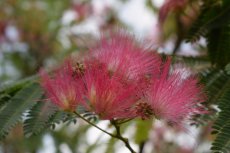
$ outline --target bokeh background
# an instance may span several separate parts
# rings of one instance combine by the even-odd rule
[[[195,3],[187,10],[187,14],[179,12],[187,6],[174,10],[164,16],[159,17],[159,13],[165,1],[163,0],[0,0],[0,85],[18,80],[36,74],[42,66],[50,70],[56,66],[61,62],[70,54],[75,55],[81,54],[95,44],[101,33],[121,27],[133,34],[140,40],[146,44],[146,47],[156,50],[161,54],[174,54],[185,57],[192,57],[206,55],[206,44],[204,38],[195,44],[188,44],[181,40],[199,11],[199,6]],[[0,143],[0,153],[105,153],[124,153],[128,152],[121,142],[111,138],[90,126],[79,120],[76,124],[72,123],[68,126],[64,123],[56,125],[55,130],[49,130],[37,136],[25,137],[23,135],[22,125],[17,125],[6,139]],[[165,123],[157,120],[145,123],[139,119],[126,124],[123,129],[124,135],[131,139],[131,143],[136,150],[144,146],[144,153],[208,153],[213,138],[209,135],[210,131],[210,126],[208,122],[205,127],[197,126],[188,127],[188,131],[184,132],[179,129],[174,129]],[[111,132],[112,130],[107,121],[100,121],[98,125]],[[194,71],[200,68],[195,66]]]

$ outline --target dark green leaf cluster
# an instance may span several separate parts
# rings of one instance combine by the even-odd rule
[[[221,110],[215,123],[213,126],[214,131],[213,132],[213,133],[217,133],[217,137],[213,143],[213,145],[211,149],[217,152],[221,152],[226,153],[230,150],[230,122],[229,117],[230,119],[230,76],[227,77],[225,81],[223,81],[221,93],[219,93],[219,97],[217,101],[218,101],[218,105],[220,109]]]
[[[33,83],[26,85],[23,89],[19,90],[12,98],[9,98],[8,102],[3,106],[0,112],[0,138],[1,138],[5,137],[12,128],[21,120],[22,120],[22,115],[25,111],[26,110],[31,108],[42,95],[42,91],[37,83]],[[26,96],[26,100],[25,98]]]
[[[192,42],[196,41],[201,37],[206,38],[207,42],[207,49],[210,61],[216,69],[214,70],[209,70],[203,74],[203,82],[206,86],[206,90],[208,93],[209,97],[207,102],[211,105],[217,105],[220,110],[217,114],[217,118],[213,126],[213,134],[218,134],[212,145],[211,151],[212,150],[215,152],[227,153],[230,149],[230,93],[230,84],[229,67],[228,63],[230,62],[230,0],[203,0],[200,14],[191,28],[189,32],[187,37],[187,41]]]
[[[191,42],[195,42],[197,40],[202,36],[206,36],[207,32],[212,30],[213,28],[220,27],[226,22],[226,18],[224,17],[229,17],[229,4],[228,0],[202,0],[201,9],[199,16],[197,18],[190,29],[190,30],[187,36],[187,41]]]
[[[201,7],[201,12],[192,27],[191,27],[187,37],[187,41],[193,42],[197,40],[202,36],[205,37],[208,43],[208,51],[209,57],[213,65],[215,65],[223,68],[230,60],[230,6],[230,1],[228,0],[203,0],[203,3]]]
[[[54,129],[56,124],[63,122],[68,124],[72,123],[76,123],[76,116],[70,113],[61,111],[54,105],[50,102],[45,99],[44,93],[39,84],[36,80],[37,76],[9,85],[6,85],[0,89],[0,95],[0,140],[6,137],[9,132],[19,123],[23,123],[23,128],[25,136],[29,136],[36,135],[40,133],[45,131],[50,128]],[[97,121],[97,117],[91,113],[87,112],[87,113],[83,110],[81,110],[81,113],[84,113],[85,117],[90,120]]]
[[[227,153],[230,149],[230,119],[229,121],[230,115],[230,75],[228,75],[225,71],[221,70],[211,70],[204,74],[204,77],[203,81],[206,85],[206,89],[208,93],[209,96],[208,103],[213,105],[213,104],[217,105],[220,110],[218,114],[217,118],[213,126],[213,134],[217,134],[217,136],[215,140],[212,145],[211,149],[215,152]],[[213,116],[213,114],[208,114],[209,116]]]

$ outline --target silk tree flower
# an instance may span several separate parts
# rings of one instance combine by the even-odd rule
[[[89,58],[93,58],[106,65],[107,69],[110,73],[112,75],[116,75],[121,77],[125,80],[130,80],[135,81],[147,76],[151,74],[158,73],[159,71],[159,67],[161,62],[160,57],[156,54],[152,52],[150,52],[143,48],[137,45],[135,41],[132,37],[132,36],[126,33],[126,32],[119,31],[116,33],[110,33],[109,37],[107,40],[106,38],[102,36],[100,41],[99,42],[96,47],[92,48],[91,51],[92,56]]]
[[[146,93],[145,98],[143,98],[142,105],[146,104],[145,105],[146,110],[142,110],[143,112],[147,110],[153,114],[156,118],[164,120],[173,125],[180,125],[184,121],[190,119],[193,115],[197,114],[201,114],[205,113],[205,112],[201,104],[206,98],[202,90],[202,86],[198,85],[198,81],[195,77],[191,76],[186,77],[180,72],[170,73],[170,60],[167,60],[163,67],[161,74],[157,77],[152,78],[152,82],[149,88]]]
[[[159,19],[160,23],[164,23],[164,22],[167,17],[169,13],[173,11],[174,12],[183,12],[181,11],[185,10],[186,5],[188,4],[189,0],[166,0],[162,7],[160,8],[159,15]]]
[[[184,32],[181,33],[186,33],[190,28],[192,25],[192,24],[198,16],[201,8],[200,7],[199,1],[195,0],[196,1],[188,0],[166,0],[162,7],[160,8],[159,12],[159,16],[158,21],[159,19],[159,23],[156,27],[162,31],[162,27],[163,27],[168,15],[171,13],[175,14],[175,15],[177,22],[177,23],[181,30],[182,30],[186,31]]]
[[[48,75],[44,70],[40,71],[41,80],[41,84],[44,89],[49,100],[56,105],[62,109],[66,111],[74,111],[79,104],[80,103],[82,88],[81,82],[75,79],[74,78],[72,74],[74,74],[73,69],[70,63],[66,62],[62,67],[55,72],[53,77],[52,78],[48,76]]]
[[[76,19],[80,21],[81,21],[83,20],[91,14],[93,13],[93,9],[90,3],[84,2],[79,2],[75,1],[77,2],[72,4],[72,9],[76,14]]]
[[[107,120],[116,119],[126,119],[135,117],[135,112],[130,109],[134,106],[137,99],[135,87],[137,87],[133,84],[128,84],[130,85],[125,84],[121,81],[119,77],[115,77],[110,75],[106,68],[106,65],[102,64],[95,63],[91,63],[89,68],[87,66],[83,77],[82,78],[85,87],[84,96],[82,103],[83,106],[89,111],[93,112],[98,115],[101,119],[109,119]]]

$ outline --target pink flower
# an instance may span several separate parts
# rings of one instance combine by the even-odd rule
[[[121,80],[117,77],[111,77],[106,68],[106,65],[103,64],[93,63],[88,67],[86,67],[86,70],[84,75],[82,79],[83,79],[86,88],[85,93],[84,102],[83,100],[82,105],[88,110],[96,113],[102,119],[121,119],[132,118],[136,115],[135,114],[131,109],[135,104],[137,100],[137,98],[135,94],[136,90],[135,89],[135,85],[127,85],[123,84]]]
[[[82,2],[78,3],[73,3],[73,8],[72,8],[75,12],[77,16],[78,21],[79,20],[82,20],[86,18],[88,16],[93,13],[93,9],[91,5],[90,4],[90,3],[85,2],[81,3]]]
[[[176,71],[170,74],[170,59],[163,65],[160,57],[153,53],[148,52],[144,49],[136,45],[131,36],[120,32],[115,34],[111,35],[111,39],[102,38],[98,46],[91,50],[92,55],[90,55],[81,63],[76,62],[69,60],[59,69],[54,73],[54,77],[50,78],[44,71],[40,71],[42,80],[41,85],[45,90],[48,97],[52,102],[64,110],[70,111],[74,111],[78,105],[83,105],[86,110],[96,113],[102,119],[126,119],[138,117],[145,119],[151,118],[153,116],[167,121],[172,124],[179,124],[186,119],[190,119],[192,115],[204,113],[201,104],[205,99],[201,86],[199,86],[196,78],[191,76],[185,75],[180,71]]]
[[[206,113],[202,108],[201,103],[205,100],[205,96],[202,92],[202,89],[200,85],[198,85],[198,81],[195,77],[189,76],[185,77],[181,72],[170,73],[170,60],[167,60],[163,66],[162,73],[157,77],[152,77],[152,82],[149,88],[143,101],[148,103],[145,105],[151,106],[152,111],[156,118],[162,119],[172,124],[178,125],[186,119],[190,119],[193,115]]]
[[[146,51],[145,49],[137,45],[131,35],[129,35],[125,32],[119,31],[120,32],[109,34],[110,38],[106,39],[105,37],[102,37],[101,40],[95,48],[91,49],[92,58],[93,58],[106,65],[107,69],[110,73],[112,75],[120,76],[121,77],[125,80],[131,80],[133,81],[138,80],[151,74],[154,74],[159,72],[159,66],[161,62],[160,57],[156,54],[155,53]]]
[[[44,89],[45,89],[47,97],[56,105],[60,107],[62,109],[68,111],[74,111],[80,102],[81,98],[82,86],[80,81],[74,80],[72,67],[70,63],[65,63],[65,65],[58,70],[57,71],[51,79],[45,71],[41,71],[40,73],[41,77],[41,84]]]
[[[168,15],[171,11],[178,12],[184,10],[185,10],[186,5],[188,2],[188,0],[166,0],[162,7],[160,8],[159,15],[159,19],[160,23],[163,23],[167,17]]]

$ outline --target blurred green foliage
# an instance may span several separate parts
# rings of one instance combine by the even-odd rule
[[[62,152],[61,146],[64,144],[73,152],[84,152],[88,153],[95,152],[104,146],[105,153],[112,153],[122,147],[122,144],[117,140],[113,138],[102,140],[101,134],[94,144],[90,144],[87,140],[92,138],[86,134],[91,130],[90,126],[84,124],[69,114],[58,111],[51,103],[39,103],[39,101],[44,101],[45,98],[37,84],[38,78],[36,74],[41,67],[54,67],[66,57],[66,55],[73,54],[78,58],[79,50],[84,51],[94,44],[95,36],[87,33],[77,34],[71,31],[76,25],[80,25],[85,22],[90,18],[96,18],[100,16],[100,23],[98,28],[101,32],[121,26],[130,27],[124,23],[120,19],[117,12],[111,8],[106,8],[102,14],[94,12],[92,1],[52,0],[1,0],[0,5],[0,122],[0,137],[3,138],[9,133],[7,137],[0,142],[0,152],[9,153],[13,152],[18,153],[30,152],[33,153],[37,152],[44,147],[44,139],[47,135],[52,137],[57,152]],[[230,145],[230,132],[229,128],[230,104],[230,79],[229,75],[230,51],[229,42],[230,38],[230,34],[229,22],[224,21],[230,21],[230,9],[229,0],[201,0],[203,1],[190,0],[188,4],[182,10],[170,12],[166,20],[161,26],[161,38],[158,39],[162,45],[168,41],[172,41],[175,45],[171,48],[173,56],[174,64],[182,63],[188,66],[195,74],[199,74],[207,92],[209,98],[205,105],[212,111],[207,115],[194,117],[194,120],[203,125],[202,127],[196,124],[200,129],[197,140],[197,147],[187,150],[179,145],[174,140],[170,141],[165,140],[163,134],[171,130],[171,126],[165,125],[159,128],[153,120],[146,121],[136,120],[126,123],[122,128],[122,133],[129,133],[129,136],[134,139],[133,143],[139,146],[142,151],[147,151],[143,148],[147,143],[152,144],[148,152],[154,152],[161,153],[166,152],[191,153],[202,152],[197,149],[204,144],[214,142],[212,149],[217,152],[228,152]],[[198,56],[184,56],[180,54],[180,50],[185,40],[191,42],[195,42],[199,45],[196,49]],[[63,18],[66,12],[71,11],[77,14],[71,23],[63,24]],[[146,0],[146,7],[154,13],[157,13],[160,9],[155,5],[154,1]],[[97,117],[92,114],[87,115],[88,111],[84,113],[93,121],[97,121]],[[217,138],[214,140],[210,128],[213,124],[213,133],[217,133]],[[198,42],[199,38],[203,38],[207,41],[204,45]],[[121,5],[127,4],[130,0],[120,0]],[[181,134],[178,128],[173,133],[177,136]],[[5,84],[6,81],[18,80],[10,84]],[[112,130],[109,123],[107,129]],[[18,81],[29,76],[33,77]],[[65,31],[67,36],[62,36]],[[154,134],[154,142],[152,139]]]

